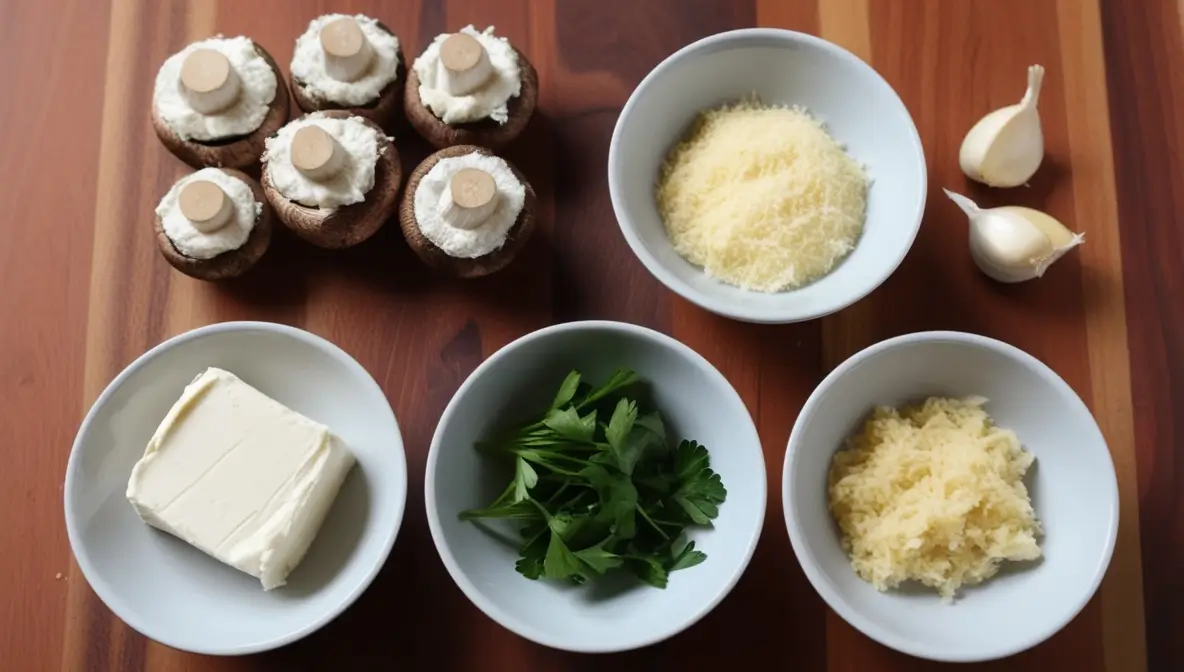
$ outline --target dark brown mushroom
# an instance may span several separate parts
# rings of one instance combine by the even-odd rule
[[[394,126],[403,107],[403,94],[407,71],[405,57],[400,43],[397,53],[397,66],[395,79],[382,89],[377,99],[364,105],[350,107],[326,100],[313,99],[304,89],[305,84],[293,76],[291,90],[298,107],[306,113],[317,111],[340,110],[369,119],[388,132],[392,131]],[[378,27],[390,34],[395,35],[384,23],[377,22]]]
[[[267,199],[284,225],[299,237],[316,246],[332,249],[346,248],[363,242],[377,232],[393,213],[402,177],[398,151],[378,125],[363,117],[361,121],[378,132],[379,154],[376,165],[374,183],[364,201],[328,210],[303,205],[287,198],[271,184],[266,158],[262,168],[262,187]],[[344,119],[355,116],[345,111],[323,111],[325,117]]]
[[[254,199],[264,205],[246,242],[241,246],[208,259],[198,259],[186,256],[176,248],[165,232],[161,218],[156,215],[154,225],[156,241],[163,256],[175,269],[193,278],[208,281],[220,281],[239,276],[254,266],[267,250],[271,240],[273,224],[273,211],[266,201],[261,185],[244,173],[235,169],[221,168],[223,172],[246,183],[251,188]]]
[[[258,162],[265,148],[265,140],[287,122],[290,106],[287,86],[282,73],[272,56],[256,42],[254,48],[269,64],[276,76],[276,91],[266,116],[258,128],[250,134],[211,141],[186,140],[180,137],[160,116],[154,101],[151,115],[153,128],[161,142],[177,157],[193,167],[217,167],[242,168]]]
[[[399,209],[400,224],[405,238],[412,250],[429,266],[458,278],[475,278],[489,275],[506,267],[526,244],[535,228],[536,195],[534,189],[518,169],[507,161],[507,165],[525,188],[525,202],[502,247],[488,254],[474,258],[460,258],[449,255],[424,236],[416,220],[414,203],[415,193],[423,177],[442,159],[477,153],[494,156],[493,152],[487,148],[471,145],[459,145],[439,150],[428,157],[414,169],[410,175]]]
[[[473,122],[449,125],[445,123],[423,104],[419,94],[420,81],[413,68],[408,68],[404,100],[405,114],[412,127],[434,147],[442,148],[460,145],[477,145],[497,150],[509,144],[523,132],[534,113],[537,105],[539,83],[536,70],[521,52],[516,51],[521,79],[520,93],[507,102],[508,120],[503,125],[489,118]]]

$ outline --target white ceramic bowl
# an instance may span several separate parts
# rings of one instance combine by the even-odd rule
[[[916,127],[899,97],[877,72],[853,54],[825,40],[792,31],[772,29],[743,29],[706,37],[672,54],[648,74],[633,92],[617,120],[609,150],[608,179],[614,211],[627,242],[652,275],[683,298],[720,315],[757,323],[785,323],[813,319],[839,310],[866,296],[890,276],[907,254],[919,228],[926,199],[926,162]],[[869,195],[865,230],[855,250],[832,273],[800,289],[774,294],[747,291],[716,281],[678,255],[668,240],[654,200],[654,188],[662,161],[699,112],[755,93],[765,102],[804,106],[825,122],[834,138],[847,145],[849,154],[866,165],[873,182]]]
[[[178,649],[216,655],[244,654],[278,647],[309,634],[343,612],[366,588],[387,559],[403,516],[407,486],[406,465],[399,428],[382,390],[353,358],[324,339],[292,327],[260,322],[231,322],[199,328],[166,341],[138,358],[103,391],[83,422],[71,451],[65,479],[65,514],[69,540],[81,570],[96,593],[111,610],[141,634]],[[128,477],[158,424],[189,382],[208,365],[227,369],[275,400],[330,427],[358,458],[312,546],[285,586],[265,593],[256,578],[224,565],[182,541],[142,523],[125,498]]]
[[[611,652],[643,647],[676,634],[699,620],[727,595],[747,566],[762,530],[766,501],[766,470],[757,431],[743,402],[724,377],[702,357],[675,339],[641,327],[613,322],[576,322],[549,327],[520,338],[497,352],[470,374],[444,411],[432,441],[426,467],[425,498],[431,534],[446,568],[467,597],[492,619],[521,636],[550,647],[581,652]],[[666,590],[645,586],[627,576],[608,578],[577,588],[524,578],[514,570],[518,549],[474,524],[457,519],[461,510],[488,505],[508,484],[510,474],[475,451],[475,442],[545,409],[568,371],[578,368],[587,382],[601,383],[617,368],[631,368],[652,384],[655,403],[666,421],[669,439],[695,439],[710,450],[711,463],[729,492],[713,528],[696,530],[688,536],[709,556],[701,565],[672,573]],[[493,526],[516,540],[513,528]]]
[[[1118,521],[1117,481],[1108,448],[1089,410],[1068,385],[1044,364],[1013,346],[981,336],[955,332],[927,332],[903,336],[878,343],[854,355],[826,377],[806,402],[790,436],[783,474],[784,510],[791,542],[807,577],[833,610],[858,629],[883,644],[915,656],[946,661],[977,661],[1004,657],[1034,646],[1057,632],[1083,608],[1100,584],[1114,550]],[[990,399],[986,409],[999,426],[1012,429],[1037,461],[1026,479],[1037,515],[1044,527],[1043,560],[1030,567],[1005,567],[988,582],[961,590],[954,604],[943,604],[935,591],[915,585],[881,594],[854,573],[840,544],[838,531],[827,509],[827,475],[832,455],[878,403],[896,406],[932,395],[956,397],[980,395]]]

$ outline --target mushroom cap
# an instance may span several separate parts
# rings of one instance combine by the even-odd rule
[[[243,168],[258,162],[265,148],[265,139],[273,134],[287,122],[289,111],[289,95],[283,74],[273,57],[256,42],[254,48],[269,64],[276,76],[276,91],[266,116],[258,128],[249,134],[208,142],[183,139],[161,118],[154,102],[151,115],[154,131],[166,148],[184,162],[196,168],[213,167]]]
[[[306,113],[317,111],[340,110],[371,120],[387,131],[392,130],[403,107],[403,94],[407,71],[405,57],[400,43],[396,53],[398,62],[395,79],[381,90],[377,99],[365,105],[350,107],[326,100],[315,100],[305,92],[303,84],[293,76],[291,84],[292,93],[298,107]],[[378,27],[390,34],[395,35],[384,23],[378,22]]]
[[[408,69],[404,100],[405,115],[413,128],[432,145],[438,149],[460,145],[475,145],[498,149],[505,147],[521,134],[534,114],[537,104],[539,86],[537,72],[525,56],[515,49],[520,69],[521,85],[519,96],[511,97],[507,104],[508,119],[504,125],[487,118],[474,122],[450,125],[445,123],[423,104],[418,91],[421,82],[412,67]]]
[[[273,225],[273,212],[266,200],[260,184],[240,170],[221,168],[223,172],[244,182],[249,186],[256,201],[262,203],[263,207],[246,242],[238,248],[224,252],[209,259],[197,259],[186,256],[177,250],[165,232],[161,218],[156,215],[154,223],[156,241],[163,256],[175,269],[193,278],[209,281],[221,281],[241,275],[251,268],[266,252],[271,241]]]
[[[416,220],[414,203],[415,193],[423,177],[442,159],[477,153],[494,156],[493,152],[487,148],[473,145],[457,145],[439,150],[428,157],[414,169],[410,175],[399,209],[400,224],[405,238],[412,250],[429,266],[458,278],[474,278],[489,275],[506,267],[526,244],[535,229],[536,194],[533,188],[520,171],[510,161],[506,162],[513,174],[525,186],[525,202],[502,247],[487,254],[476,258],[460,258],[449,255],[424,236]]]
[[[288,199],[271,184],[266,159],[262,168],[262,187],[267,199],[284,225],[299,237],[316,246],[331,249],[345,248],[361,243],[375,234],[393,213],[402,177],[399,155],[395,147],[377,124],[364,117],[360,120],[375,130],[379,136],[378,144],[380,153],[376,163],[374,184],[364,201],[329,210],[306,206]],[[344,110],[323,111],[325,117],[343,119],[356,116]]]

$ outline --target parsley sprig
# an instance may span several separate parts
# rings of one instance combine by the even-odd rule
[[[506,519],[519,523],[521,539],[516,570],[529,579],[545,578],[580,584],[620,567],[653,586],[665,589],[670,572],[695,566],[707,558],[684,533],[691,525],[710,525],[728,495],[719,475],[712,471],[707,448],[693,441],[669,442],[661,415],[655,410],[643,411],[644,401],[639,378],[632,370],[618,370],[598,388],[583,382],[579,371],[569,373],[541,418],[478,444],[479,451],[513,462],[513,478],[498,498],[487,507],[462,511],[461,520]]]

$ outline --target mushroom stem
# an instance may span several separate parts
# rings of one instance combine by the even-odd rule
[[[440,48],[439,80],[442,87],[449,94],[455,96],[467,95],[480,88],[492,75],[493,69],[487,52],[477,39],[467,33],[455,33],[445,39]]]
[[[178,206],[182,215],[191,222],[195,229],[203,233],[213,233],[231,222],[234,212],[233,202],[217,184],[206,180],[195,180],[186,184],[178,194]]]
[[[194,110],[202,114],[210,115],[226,110],[236,102],[241,90],[241,80],[225,55],[214,49],[201,48],[195,50],[184,59],[180,74],[180,89],[183,97]]]
[[[345,82],[353,82],[360,78],[368,69],[373,59],[373,48],[356,21],[353,17],[343,17],[329,23],[320,30],[319,38],[324,54],[326,73],[334,79]]]
[[[329,180],[340,172],[344,163],[345,151],[333,137],[321,127],[311,123],[296,131],[291,141],[290,154],[292,164],[300,173],[312,180],[322,182]]]
[[[467,230],[477,228],[496,210],[498,203],[498,192],[493,178],[488,172],[473,168],[462,168],[454,174],[441,195],[439,205],[440,213],[445,222],[454,227]]]

